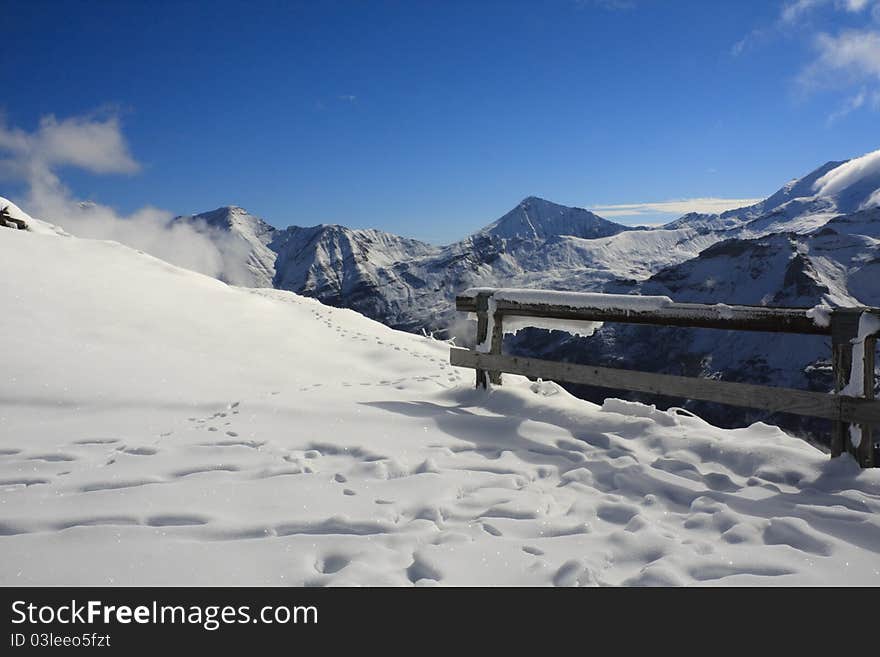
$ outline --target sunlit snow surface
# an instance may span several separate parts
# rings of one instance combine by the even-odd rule
[[[0,584],[309,585],[880,584],[880,470],[861,472],[848,457],[836,461],[769,425],[734,431],[717,429],[695,418],[610,399],[603,408],[573,398],[556,386],[507,375],[503,387],[486,393],[473,390],[473,372],[449,367],[447,344],[391,330],[351,311],[334,309],[284,291],[236,289],[113,243],[59,236],[36,222],[37,232],[0,231]]]

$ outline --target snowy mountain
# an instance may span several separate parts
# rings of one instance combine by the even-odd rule
[[[633,228],[609,221],[584,209],[559,205],[537,197],[532,196],[526,198],[512,210],[480,231],[481,234],[506,239],[540,240],[561,236],[569,236],[589,239],[614,235]]]
[[[293,227],[277,232],[269,247],[277,253],[274,287],[315,297],[328,304],[351,308],[394,327],[415,331],[425,330],[446,333],[459,321],[454,310],[454,296],[472,285],[509,285],[558,288],[594,289],[619,277],[643,279],[663,267],[693,256],[719,238],[687,227],[674,230],[638,230],[610,222],[582,209],[562,206],[530,196],[501,218],[459,242],[440,247],[374,230],[355,230],[340,226]]]
[[[415,240],[372,229],[357,230],[337,225],[320,225],[308,228],[290,227],[277,233],[270,246],[277,254],[273,283],[275,287],[317,298],[331,305],[352,308],[371,318],[382,319],[393,325],[401,325],[412,297],[409,290],[413,282],[407,279],[406,263],[436,252],[436,248]]]
[[[731,231],[740,237],[757,237],[779,232],[807,233],[821,226],[834,217],[880,206],[880,150],[847,161],[827,163],[801,178],[792,180],[765,200],[751,206],[732,210],[716,215],[690,214],[664,226],[668,228],[680,228],[684,226],[706,231]]]
[[[572,397],[555,385],[512,376],[490,393],[474,390],[472,372],[449,367],[447,344],[389,328],[349,310],[334,308],[286,291],[233,287],[110,241],[75,238],[21,213],[31,230],[0,229],[0,276],[14,284],[0,286],[0,501],[0,585],[309,585],[877,585],[880,532],[880,471],[861,471],[849,456],[834,459],[767,424],[725,431],[685,413],[609,399],[601,407]]]
[[[788,184],[760,203],[717,215],[688,215],[659,229],[636,229],[611,222],[583,209],[566,207],[535,197],[526,198],[505,215],[461,241],[440,248],[378,231],[355,230],[340,226],[294,227],[278,232],[268,247],[279,254],[275,266],[274,287],[312,296],[332,305],[349,307],[397,328],[455,333],[458,319],[453,306],[455,294],[473,285],[582,290],[598,290],[627,281],[643,282],[666,267],[682,264],[718,242],[733,239],[753,239],[785,233],[810,234],[837,217],[876,205],[880,198],[880,151],[846,162],[831,162]],[[759,298],[781,294],[781,289],[762,293]],[[753,297],[754,290],[736,293]]]
[[[641,293],[670,295],[677,300],[710,303],[722,300],[729,303],[807,307],[823,304],[834,306],[880,306],[880,287],[877,283],[880,264],[880,208],[832,218],[822,227],[805,234],[787,233],[749,239],[733,239],[718,243],[691,260],[663,270],[635,288]],[[679,332],[679,337],[691,358],[698,355],[709,373],[740,380],[758,379],[779,385],[828,389],[831,381],[815,379],[830,356],[827,340],[800,336],[741,335],[715,331]]]
[[[186,224],[206,236],[212,241],[227,264],[225,270],[230,271],[243,272],[243,276],[239,276],[235,283],[249,287],[271,287],[275,273],[276,253],[269,247],[277,230],[261,219],[252,215],[242,208],[234,206],[227,206],[208,212],[174,218],[171,223]]]

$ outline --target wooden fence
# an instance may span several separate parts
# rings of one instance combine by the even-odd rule
[[[8,207],[0,208],[0,227],[8,227],[23,230],[27,230],[26,222],[18,218],[14,218],[9,214]]]
[[[830,311],[827,323],[814,321],[805,308],[669,303],[656,308],[617,308],[605,303],[590,305],[597,295],[582,295],[586,301],[572,304],[526,303],[504,299],[505,290],[481,288],[456,298],[456,310],[477,314],[477,343],[485,348],[473,350],[453,347],[450,354],[451,365],[476,369],[476,386],[500,385],[502,372],[552,380],[706,401],[828,419],[833,423],[831,449],[833,457],[849,451],[864,468],[876,465],[871,425],[880,423],[880,401],[874,401],[874,370],[877,333],[859,337],[860,320],[865,312],[880,319],[880,308],[841,308]],[[501,352],[505,317],[525,317],[576,322],[612,322],[831,336],[835,394],[577,364],[506,355]],[[840,394],[848,384],[852,393],[853,354],[862,359],[856,395]],[[563,299],[576,299],[577,295],[566,294]]]

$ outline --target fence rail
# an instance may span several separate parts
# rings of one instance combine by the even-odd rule
[[[828,419],[832,421],[832,457],[849,451],[864,468],[876,465],[872,425],[880,423],[880,401],[874,401],[874,372],[877,332],[860,334],[861,320],[867,315],[880,319],[880,308],[843,308],[830,311],[826,322],[816,321],[809,309],[715,304],[666,303],[656,307],[640,308],[614,304],[615,296],[565,294],[561,303],[529,301],[528,296],[542,298],[539,290],[532,295],[512,294],[510,290],[482,288],[456,297],[457,310],[477,314],[477,350],[451,348],[450,364],[475,369],[477,386],[501,385],[501,372],[588,385],[699,400]],[[835,394],[568,363],[507,355],[501,353],[505,317],[525,317],[578,322],[612,322],[819,335],[831,336]]]

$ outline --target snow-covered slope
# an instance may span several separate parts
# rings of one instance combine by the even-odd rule
[[[0,275],[16,284],[0,286],[0,529],[0,584],[282,585],[415,584],[870,584],[880,584],[880,471],[860,471],[848,456],[833,462],[824,454],[770,426],[721,431],[692,416],[611,400],[602,408],[573,398],[550,383],[534,384],[512,375],[491,394],[472,390],[472,372],[451,369],[446,344],[394,330],[354,313],[283,291],[237,288],[173,266],[115,243],[0,228]]]

